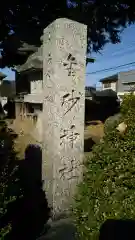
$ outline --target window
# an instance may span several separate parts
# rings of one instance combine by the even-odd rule
[[[111,83],[105,83],[103,84],[104,88],[110,88],[111,87]]]

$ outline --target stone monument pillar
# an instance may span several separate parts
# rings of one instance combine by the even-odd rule
[[[86,59],[87,37],[87,27],[80,23],[63,18],[61,18],[56,20],[44,30],[43,45],[43,87],[44,91],[43,110],[43,153],[42,178],[44,181],[44,186],[49,204],[53,209],[54,218],[58,214],[66,213],[69,209],[76,189],[76,186],[82,175],[82,166],[84,146],[84,133],[85,91],[85,75]]]

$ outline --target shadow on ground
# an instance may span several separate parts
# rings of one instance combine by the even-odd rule
[[[95,143],[92,139],[93,138],[87,138],[89,139],[84,139],[84,152],[91,152],[93,147]]]
[[[78,239],[76,237],[76,229],[71,219],[62,219],[57,221],[56,221],[52,223],[50,228],[47,233],[48,234],[46,234],[36,240],[74,240]]]
[[[42,174],[41,170],[42,164],[42,152],[39,146],[34,145],[30,145],[26,148],[24,160],[18,161],[17,168],[15,175],[16,182],[15,180],[14,185],[9,191],[10,196],[17,196],[17,199],[7,205],[7,212],[0,220],[0,228],[4,227],[7,223],[11,223],[12,229],[10,233],[4,238],[5,240],[16,239],[35,239],[40,236],[40,235],[43,230],[45,225],[49,218],[50,214],[50,209],[49,209],[45,194],[42,189],[42,182],[41,178]],[[12,181],[11,177],[8,181]]]
[[[110,219],[105,222],[100,229],[100,235],[98,239],[101,240],[134,240],[135,238],[135,221],[133,220],[112,220]],[[48,232],[43,236],[37,239],[40,240],[78,240],[76,228],[75,227],[70,219],[61,219],[61,220],[54,222]],[[87,239],[92,239],[90,238],[89,238]]]
[[[109,219],[103,224],[100,230],[100,235],[99,240],[131,240],[135,239],[135,221],[133,220],[117,220]]]

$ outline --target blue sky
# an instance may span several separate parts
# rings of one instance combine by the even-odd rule
[[[131,25],[131,26],[124,30],[124,31],[121,35],[121,42],[122,43],[113,45],[114,44],[107,44],[101,52],[101,54],[97,54],[93,53],[92,55],[96,60],[94,64],[88,64],[86,71],[86,73],[89,73],[97,71],[108,68],[114,67],[125,64],[135,61],[135,25]],[[118,72],[123,71],[134,69],[135,69],[135,64],[133,65],[124,67],[116,69],[117,70],[104,71],[99,73],[91,74],[86,75],[86,85],[88,86],[96,84],[99,85],[98,83],[100,79],[110,75],[112,75]],[[1,70],[3,72],[7,75],[7,79],[11,80],[15,80],[14,72],[7,68]]]
[[[8,68],[4,68],[6,69],[0,69],[0,71],[6,74],[8,76],[4,79],[12,80],[15,80],[15,75],[14,71],[12,71]]]
[[[92,54],[92,57],[95,57],[96,60],[95,63],[88,64],[86,71],[86,73],[94,72],[100,70],[109,68],[114,67],[132,62],[135,62],[135,25],[131,25],[131,26],[125,29],[121,35],[121,43],[117,44],[110,44],[112,43],[107,44],[101,52],[103,54]],[[106,71],[104,72],[86,75],[86,85],[90,86],[91,85],[97,84],[98,86],[98,81],[102,78],[112,75],[118,72],[123,71],[134,69],[135,69],[135,64],[133,65],[119,68],[115,70]]]

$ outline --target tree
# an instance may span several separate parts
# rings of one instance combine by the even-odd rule
[[[0,63],[1,67],[12,66],[23,63],[27,58],[29,54],[35,51],[35,47],[40,45],[40,37],[43,33],[43,30],[47,25],[58,17],[62,17],[65,15],[67,7],[66,2],[67,1],[61,0],[56,3],[56,1],[52,0],[43,1],[39,0],[40,1],[33,1],[30,0],[26,1],[21,2],[23,3],[18,2],[12,3],[4,2],[1,8],[0,17],[0,32],[1,30],[0,39],[0,46],[2,58]]]
[[[13,66],[24,62],[27,58],[30,53],[34,51],[36,46],[40,45],[40,37],[45,27],[54,20],[59,17],[66,17],[83,23],[88,25],[88,55],[93,51],[99,51],[109,41],[115,44],[120,42],[120,34],[123,28],[124,28],[129,24],[134,23],[135,19],[135,5],[134,1],[124,0],[69,0],[71,1],[61,0],[57,1],[53,0],[46,0],[46,2],[40,0],[35,2],[30,0],[24,1],[21,3],[15,2],[8,2],[5,0],[1,6],[0,17],[0,42],[1,56],[0,67]]]

